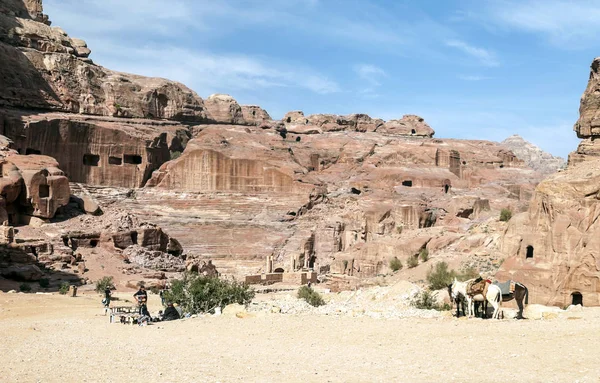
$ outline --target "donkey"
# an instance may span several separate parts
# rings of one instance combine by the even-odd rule
[[[502,301],[502,292],[498,286],[491,284],[489,285],[485,298],[481,293],[474,296],[467,295],[467,286],[472,280],[460,282],[455,278],[451,287],[453,296],[451,298],[456,299],[461,294],[466,298],[469,310],[469,317],[474,315],[474,301],[486,301],[494,307],[494,311],[492,317],[494,319],[499,319],[499,314]]]

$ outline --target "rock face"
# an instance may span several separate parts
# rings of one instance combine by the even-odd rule
[[[569,168],[550,177],[538,185],[528,212],[517,215],[511,221],[502,240],[502,250],[507,258],[497,276],[501,279],[516,279],[528,285],[533,302],[563,306],[582,303],[587,306],[600,305],[600,159],[594,139],[600,136],[597,123],[600,101],[597,95],[599,86],[598,67],[600,60],[596,59],[593,63],[588,87],[581,100],[580,117],[574,128],[578,136],[584,139],[577,150],[569,155]]]
[[[513,135],[500,143],[513,153],[518,158],[526,163],[530,167],[546,175],[554,173],[560,169],[562,169],[566,166],[566,162],[563,158],[554,156],[549,153],[545,152],[540,148],[525,140],[520,135]]]
[[[61,28],[51,27],[47,19],[41,12],[41,1],[26,1],[12,0],[0,7],[0,59],[3,64],[0,68],[0,105],[55,110],[96,115],[147,118],[162,118],[200,122],[206,119],[203,100],[185,86],[168,80],[144,77],[115,72],[93,64],[88,57],[91,52],[84,41],[70,38]]]

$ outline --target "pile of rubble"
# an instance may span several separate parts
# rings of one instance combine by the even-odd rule
[[[265,312],[300,315],[323,315],[357,317],[367,317],[383,319],[420,317],[421,318],[438,318],[443,315],[438,311],[417,309],[411,304],[422,290],[418,286],[406,281],[402,281],[390,286],[380,286],[352,291],[345,291],[338,293],[322,293],[327,304],[317,307],[313,307],[303,300],[289,293],[284,295],[277,294],[265,300],[255,300],[249,307],[249,312]]]

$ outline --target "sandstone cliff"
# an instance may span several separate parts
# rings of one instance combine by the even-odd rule
[[[516,212],[525,210],[540,176],[504,147],[494,142],[433,139],[435,132],[421,116],[409,115],[388,122],[362,114],[345,115],[289,113],[279,122],[258,106],[242,106],[229,95],[215,94],[204,100],[180,83],[115,72],[93,63],[88,45],[53,26],[42,12],[41,1],[9,0],[0,4],[0,132],[13,140],[14,156],[28,159],[54,157],[80,199],[96,198],[104,216],[82,215],[81,206],[72,200],[58,212],[56,222],[42,223],[43,227],[23,226],[16,235],[26,262],[32,264],[37,253],[46,267],[94,276],[104,272],[141,278],[147,267],[162,269],[151,278],[165,279],[164,273],[182,270],[182,246],[188,251],[186,262],[214,259],[218,269],[239,276],[267,271],[264,260],[270,256],[277,270],[295,271],[307,268],[355,277],[370,277],[389,271],[389,261],[398,256],[405,264],[427,248],[433,259],[451,261],[455,267],[476,267],[484,271],[495,271],[498,259],[494,254],[504,223],[497,222],[499,209],[509,207]],[[32,193],[24,192],[25,206],[35,214],[47,214],[60,204],[48,207]],[[34,186],[51,185],[57,173],[52,165]],[[424,262],[405,276],[421,278],[431,264]],[[30,182],[26,167],[22,182]],[[31,269],[30,280],[41,277]],[[98,271],[99,266],[110,265],[110,269]]]
[[[581,100],[580,117],[574,128],[579,137],[583,139],[576,152],[571,153],[567,169],[552,176],[538,185],[530,207],[528,211],[515,217],[511,220],[502,241],[502,251],[508,257],[497,275],[499,279],[515,279],[527,284],[534,302],[562,306],[581,302],[585,305],[600,305],[600,160],[596,138],[600,137],[597,120],[600,107],[600,100],[597,95],[600,79],[598,73],[600,59],[596,59],[592,64],[589,84]]]
[[[527,141],[518,135],[513,135],[500,143],[507,148],[530,167],[546,175],[554,173],[566,166],[566,162],[563,158],[554,156],[544,151],[535,145]]]

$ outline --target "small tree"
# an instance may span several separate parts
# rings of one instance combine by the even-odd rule
[[[512,217],[512,212],[511,210],[507,208],[503,208],[501,211],[500,216],[500,221],[505,222],[509,221]]]
[[[302,286],[298,291],[297,295],[299,299],[303,299],[312,306],[317,307],[325,304],[325,302],[319,293],[307,286]]]
[[[401,270],[403,267],[401,260],[396,257],[395,257],[391,259],[389,263],[390,269],[395,272]]]
[[[418,267],[418,256],[411,256],[407,261],[407,267],[410,268],[415,268],[417,265]]]
[[[422,262],[427,262],[429,258],[429,253],[428,249],[424,248],[420,250],[419,257],[420,258]]]
[[[96,282],[96,284],[95,291],[100,293],[105,292],[106,288],[113,289],[115,288],[112,276],[106,276]]]
[[[48,288],[50,284],[50,282],[48,278],[43,278],[38,281],[40,287],[44,288]]]
[[[22,283],[19,287],[20,291],[23,292],[27,292],[31,291],[31,287],[30,284],[26,283]]]
[[[467,280],[476,278],[480,276],[480,274],[478,270],[473,267],[469,267],[459,274],[457,275],[457,279],[461,281],[465,281]]]
[[[440,262],[435,265],[435,267],[431,267],[427,274],[427,280],[429,284],[429,288],[432,290],[437,290],[445,288],[450,284],[451,284],[457,273],[453,270],[448,270],[448,264],[445,262]]]
[[[171,152],[171,160],[174,160],[180,157],[182,153],[179,151],[173,151],[175,152]]]
[[[242,305],[247,305],[251,302],[255,295],[255,291],[247,285],[239,282],[200,275],[192,272],[184,274],[183,280],[174,280],[171,285],[171,288],[164,293],[165,300],[171,302],[181,305],[184,310],[192,314],[212,312],[218,307],[223,308],[228,305],[234,303]]]

